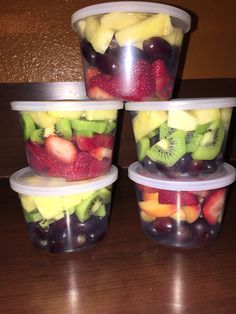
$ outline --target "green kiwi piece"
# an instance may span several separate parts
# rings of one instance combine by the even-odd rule
[[[75,130],[75,135],[80,136],[92,137],[93,136],[93,132],[90,130],[79,130],[81,131]]]
[[[195,131],[191,132],[187,132],[186,135],[186,139],[185,137],[186,143],[186,152],[188,153],[193,152],[197,148],[201,141],[203,136],[203,134],[200,134]]]
[[[20,117],[20,121],[22,125],[23,129],[23,135],[25,140],[27,140],[29,139],[31,134],[36,128],[35,124],[32,118],[29,114],[25,113],[21,113]]]
[[[43,220],[43,218],[37,209],[34,210],[29,213],[28,214],[25,210],[24,213],[25,221],[28,223],[33,222],[37,222]]]
[[[220,119],[213,121],[209,126],[205,133],[204,133],[202,138],[197,148],[193,151],[192,156],[193,159],[198,160],[213,160],[220,152],[224,138],[224,136],[225,132],[224,127]]]
[[[207,124],[197,125],[197,126],[195,131],[200,134],[202,134],[206,132],[210,125],[210,123],[205,123]]]
[[[61,118],[55,125],[55,130],[56,134],[57,134],[62,137],[66,139],[71,140],[72,138],[72,129],[69,120],[65,118]]]
[[[159,133],[159,128],[157,128],[155,129],[149,133],[148,132],[147,136],[149,139],[153,137],[158,135]]]
[[[138,140],[137,146],[137,150],[138,160],[140,161],[144,159],[146,155],[147,150],[150,148],[150,141],[148,137],[143,137],[139,142]]]
[[[33,142],[37,142],[35,143],[43,144],[44,142],[44,129],[40,128],[38,129],[36,129],[31,132],[30,139]]]
[[[95,216],[104,217],[106,216],[106,208],[104,204],[103,204],[93,213]]]
[[[112,121],[110,122],[108,122],[104,133],[107,134],[111,133],[116,127],[116,122]]]
[[[105,131],[107,126],[107,122],[103,121],[96,121],[78,120],[71,120],[71,125],[73,129],[80,131],[88,130],[94,132],[94,133],[103,134]]]
[[[162,124],[161,124],[159,128],[160,134],[160,140],[166,137],[175,131],[177,129],[175,129],[168,127],[167,123],[166,122]]]
[[[79,221],[83,223],[103,205],[110,202],[111,196],[111,192],[104,188],[95,192],[87,198],[82,201],[76,208],[75,213]]]
[[[162,164],[166,166],[172,166],[186,153],[185,138],[185,131],[180,130],[176,130],[176,131],[170,134],[166,137],[162,139],[154,145],[148,150],[146,154],[149,158],[155,162],[161,163]]]

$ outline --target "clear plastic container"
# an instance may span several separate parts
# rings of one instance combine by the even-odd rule
[[[113,147],[114,147],[118,110],[124,107],[121,102],[109,101],[105,101],[101,102],[81,100],[82,101],[15,101],[11,103],[12,110],[18,110],[20,120],[23,130],[26,152],[28,159],[28,164],[37,174],[64,178],[70,181],[82,180],[97,177],[109,171],[112,163]]]
[[[176,178],[181,175],[196,176],[203,176],[214,172],[221,167],[224,157],[231,117],[233,108],[236,104],[236,98],[204,98],[200,99],[181,99],[159,102],[130,102],[126,103],[126,109],[131,112],[133,131],[136,144],[138,160],[142,163],[143,167],[151,173],[160,173],[170,178]]]
[[[154,99],[170,99],[172,95],[184,34],[189,31],[191,23],[191,17],[187,12],[175,7],[158,3],[144,2],[123,1],[119,2],[103,3],[86,7],[79,10],[74,13],[71,20],[73,30],[78,33],[79,37],[86,88],[88,97],[94,99],[117,99],[127,101],[138,101]]]
[[[18,193],[30,238],[35,246],[41,249],[54,253],[74,251],[78,251],[88,248],[103,239],[107,232],[110,214],[110,206],[112,194],[112,184],[116,181],[118,174],[117,168],[113,165],[111,169],[107,174],[96,179],[92,179],[78,182],[68,182],[63,179],[46,177],[35,175],[33,171],[29,167],[21,169],[10,177],[10,184],[12,189]]]
[[[136,193],[141,223],[144,233],[150,238],[160,244],[171,247],[192,248],[203,246],[210,243],[216,239],[220,231],[228,187],[235,181],[236,175],[236,171],[231,165],[224,163],[220,170],[206,178],[197,180],[189,178],[185,178],[169,180],[160,175],[158,176],[148,174],[140,164],[137,162],[131,165],[128,170],[129,177],[135,184]]]

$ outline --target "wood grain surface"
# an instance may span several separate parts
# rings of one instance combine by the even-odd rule
[[[228,200],[222,230],[218,239],[210,246],[194,250],[175,250],[162,247],[147,238],[143,233],[140,226],[137,210],[137,206],[132,182],[128,179],[126,171],[120,171],[119,181],[115,187],[113,198],[112,215],[109,232],[104,240],[89,250],[77,253],[54,254],[44,252],[32,246],[27,234],[17,194],[9,189],[8,180],[0,179],[1,204],[0,237],[1,241],[0,262],[0,313],[49,314],[55,313],[108,314],[117,314],[121,313],[140,314],[146,313],[151,314],[212,314],[234,314],[236,309],[236,272],[235,268],[236,260],[236,234],[235,229],[236,213],[235,209],[236,197],[236,185],[231,189]]]

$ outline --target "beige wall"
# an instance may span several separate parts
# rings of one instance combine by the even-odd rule
[[[6,2],[1,0],[0,9],[0,82],[40,82],[63,81],[77,81],[82,79],[81,61],[76,34],[71,30],[70,21],[71,14],[76,10],[90,4],[98,3],[100,1],[76,0],[10,0]],[[236,22],[235,18],[236,0],[227,0],[223,2],[210,0],[169,0],[162,3],[174,4],[194,13],[193,24],[193,30],[190,37],[183,74],[183,79],[208,78],[223,78],[236,77]]]

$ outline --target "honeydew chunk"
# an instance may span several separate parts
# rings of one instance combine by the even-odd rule
[[[142,111],[138,112],[138,113],[132,121],[133,125],[133,129],[136,142],[137,142],[142,138],[155,129],[165,122],[167,119],[167,115],[165,111],[161,110],[162,111]]]
[[[167,123],[168,127],[177,129],[185,131],[192,131],[196,129],[197,125],[197,120],[196,118],[191,112],[183,110],[169,110],[168,113],[168,118]]]
[[[100,22],[102,27],[111,29],[114,31],[118,31],[125,28],[138,23],[148,17],[147,16],[147,15],[142,13],[138,13],[118,12],[113,12],[104,15],[101,17]]]
[[[91,121],[92,120],[115,120],[117,116],[117,110],[90,110],[86,111],[86,119]]]
[[[41,127],[41,128],[45,128],[53,126],[59,119],[48,114],[47,112],[42,111],[40,112],[31,112],[31,116],[35,123]]]
[[[100,26],[98,18],[94,17],[88,17],[86,20],[86,25],[84,30],[84,34],[86,38],[89,42],[91,42],[93,38],[96,34],[97,31]]]
[[[59,118],[76,119],[80,118],[84,113],[84,111],[48,111],[48,114],[51,116]]]
[[[40,213],[44,219],[48,220],[56,217],[61,213],[62,213],[63,210],[61,197],[57,196],[48,196],[50,197],[44,196],[34,196],[33,198],[37,208]]]
[[[36,209],[36,205],[34,200],[32,196],[26,195],[20,195],[20,199],[22,207],[27,213],[29,213],[35,209]]]
[[[227,129],[228,131],[230,124],[230,123],[232,112],[232,108],[222,108],[221,110],[220,108],[221,120],[226,131]]]
[[[67,195],[62,197],[62,206],[64,210],[67,210],[74,207],[78,205],[82,200],[83,199],[81,194],[76,194],[74,195]]]
[[[204,124],[206,124],[215,120],[218,120],[220,117],[220,110],[217,108],[213,108],[208,109],[202,109],[192,110],[193,113],[197,120],[197,123],[201,125]]]
[[[175,28],[172,30],[174,31],[169,34],[163,37],[166,41],[168,41],[170,45],[174,45],[181,46],[183,38],[183,32],[181,28]]]
[[[104,28],[100,26],[93,37],[90,42],[92,45],[95,51],[99,53],[104,54],[108,47],[111,41],[114,34],[114,31]]]
[[[173,32],[174,27],[172,26],[170,16],[166,14],[159,13],[144,20],[139,23],[126,28],[122,30],[117,32],[115,35],[117,41],[120,46],[123,46],[129,43],[133,43],[142,41],[155,36],[166,36]]]

